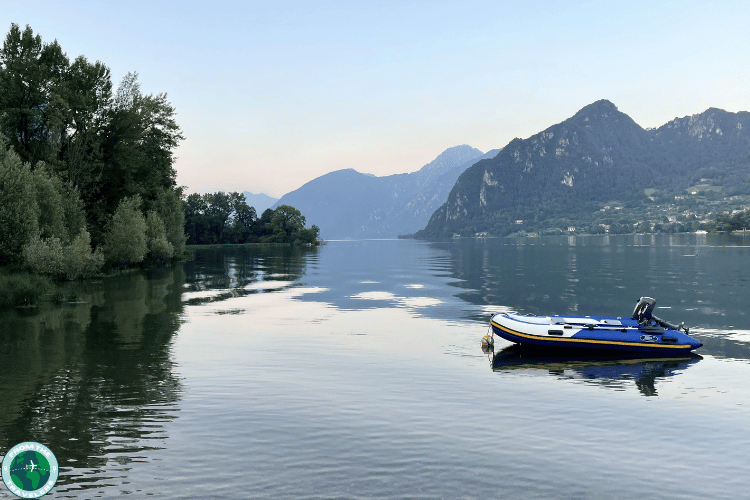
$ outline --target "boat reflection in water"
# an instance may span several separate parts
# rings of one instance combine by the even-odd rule
[[[675,375],[702,359],[700,355],[692,353],[688,356],[677,358],[617,358],[612,356],[594,355],[574,352],[569,354],[561,355],[557,352],[514,344],[496,352],[491,348],[483,348],[488,355],[492,370],[500,373],[516,370],[547,370],[550,375],[569,380],[577,380],[617,390],[625,390],[632,380],[643,396],[657,396],[656,381]]]

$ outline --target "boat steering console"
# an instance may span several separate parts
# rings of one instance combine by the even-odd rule
[[[653,311],[657,300],[649,297],[641,297],[637,303],[632,316],[632,319],[637,320],[640,326],[650,326],[652,320],[659,326],[677,331],[683,330],[687,335],[690,329],[684,326],[684,322],[682,322],[678,325],[674,325],[653,315]]]

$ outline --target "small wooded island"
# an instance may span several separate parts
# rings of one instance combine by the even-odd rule
[[[304,228],[305,218],[297,209],[284,205],[257,216],[254,209],[246,205],[244,195],[221,193],[187,196],[176,183],[174,150],[184,138],[166,93],[146,94],[141,91],[137,73],[128,73],[114,91],[108,66],[80,55],[71,61],[56,40],[48,44],[28,26],[23,29],[12,23],[0,51],[0,306],[28,304],[54,293],[53,280],[74,280],[132,266],[161,265],[184,255],[186,243],[317,243],[318,227]]]

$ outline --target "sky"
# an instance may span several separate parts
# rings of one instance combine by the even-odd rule
[[[115,89],[127,72],[137,72],[143,93],[166,93],[186,138],[175,151],[177,180],[188,192],[247,191],[278,197],[327,172],[347,168],[380,176],[416,171],[450,147],[466,143],[483,151],[502,147],[516,137],[527,138],[574,115],[583,106],[607,98],[644,128],[661,126],[672,119],[700,113],[712,106],[733,112],[750,110],[750,9],[745,1],[488,1],[301,1],[101,1],[38,0],[31,2],[0,0],[0,27],[6,35],[12,23],[28,25],[48,43],[56,39],[71,60],[80,55],[109,66]]]

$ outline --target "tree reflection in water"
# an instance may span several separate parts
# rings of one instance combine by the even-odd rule
[[[181,266],[146,273],[136,272],[102,280],[68,285],[78,300],[57,307],[49,305],[34,310],[3,310],[0,320],[0,447],[6,449],[19,442],[34,441],[45,443],[55,454],[62,469],[57,489],[66,484],[71,488],[83,488],[102,479],[91,477],[112,458],[125,468],[129,462],[139,460],[139,451],[164,447],[167,436],[163,424],[177,417],[181,386],[173,371],[170,345],[179,325],[183,306],[181,298],[185,275]],[[69,471],[77,469],[75,477]]]
[[[316,263],[318,247],[278,246],[227,246],[218,248],[195,248],[195,257],[190,261],[185,263],[185,271],[188,276],[188,282],[185,287],[185,303],[190,306],[211,302],[217,302],[240,296],[250,295],[258,292],[256,285],[271,287],[274,282],[281,288],[291,286],[306,273],[308,262]]]

